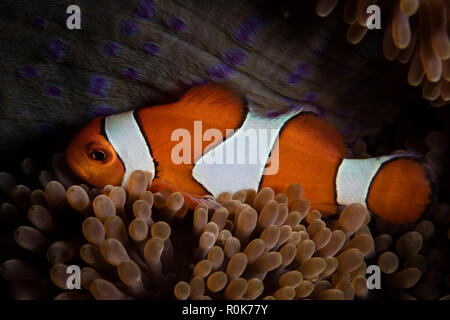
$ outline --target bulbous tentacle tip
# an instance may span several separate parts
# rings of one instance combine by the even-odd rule
[[[389,17],[387,22],[384,26],[384,33],[382,49],[384,56],[389,60],[397,60],[402,63],[410,63],[408,82],[414,86],[423,85],[423,98],[431,101],[432,106],[439,107],[450,103],[448,83],[450,48],[450,35],[448,27],[450,23],[450,4],[443,0],[431,1],[409,0],[400,0],[382,4],[380,13]],[[360,43],[367,33],[368,29],[366,23],[369,15],[366,11],[369,5],[378,4],[377,0],[372,1],[359,0],[355,1],[345,1],[344,20],[348,24],[347,41],[353,44]],[[338,0],[318,0],[315,7],[317,15],[323,17],[327,16],[336,8]]]

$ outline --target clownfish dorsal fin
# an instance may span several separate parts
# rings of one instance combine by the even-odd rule
[[[224,115],[226,121],[226,112],[232,112],[236,108],[241,109],[241,112],[248,112],[242,97],[232,90],[212,83],[208,83],[200,86],[194,87],[189,90],[175,103],[178,110],[189,113],[191,117],[197,117],[200,119],[207,118],[204,116],[208,113],[208,117],[212,117],[219,119],[223,119]],[[215,112],[217,117],[214,117]]]
[[[139,124],[148,144],[155,162],[155,177],[177,185],[181,189],[193,195],[204,195],[209,193],[192,175],[192,170],[195,163],[202,155],[207,148],[212,148],[220,144],[222,140],[205,140],[203,136],[209,129],[219,130],[224,140],[228,135],[228,129],[238,129],[246,118],[248,110],[241,97],[232,90],[213,84],[205,84],[191,89],[176,102],[171,104],[154,106],[142,109],[137,112],[137,116]],[[189,146],[179,153],[180,145]],[[197,148],[195,143],[199,138],[201,148]],[[173,155],[179,160],[182,152],[182,163],[174,159]]]

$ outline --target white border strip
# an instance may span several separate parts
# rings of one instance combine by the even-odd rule
[[[111,143],[117,154],[123,162],[125,167],[125,173],[122,182],[122,187],[126,187],[128,179],[133,171],[138,170],[148,171],[152,173],[153,178],[155,174],[155,166],[146,141],[133,115],[133,111],[105,117],[105,131],[108,141]]]
[[[194,179],[207,189],[212,195],[217,196],[223,192],[233,192],[245,189],[253,189],[258,190],[268,159],[279,136],[279,133],[285,122],[300,112],[298,110],[290,113],[284,114],[274,119],[262,118],[248,113],[244,122],[240,128],[231,136],[215,147],[207,151],[195,164],[193,170],[193,175]],[[266,131],[268,139],[264,141],[266,145],[264,149],[261,144],[260,137],[258,137],[257,146],[248,144],[256,142],[246,140],[247,131],[255,130],[255,132]],[[234,160],[238,158],[245,159],[250,159],[249,150],[257,150],[258,154],[258,162],[253,164],[249,163],[239,164],[235,161],[227,163],[227,157],[229,153]],[[215,154],[220,154],[225,160],[221,163],[214,163]],[[245,146],[244,150],[238,148],[241,146]]]
[[[395,155],[388,156],[384,156],[376,158],[362,159],[344,159],[338,169],[336,180],[337,203],[341,205],[349,205],[353,203],[359,203],[366,206],[366,200],[370,185],[372,180],[382,165],[387,161],[395,157]]]

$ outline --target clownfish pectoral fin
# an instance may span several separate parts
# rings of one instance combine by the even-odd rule
[[[344,205],[348,205],[352,203],[360,203],[366,205],[371,212],[387,222],[395,224],[403,224],[417,220],[432,202],[432,184],[427,170],[422,162],[408,154],[395,154],[378,158],[360,159],[344,159],[339,167],[336,180],[337,203]]]
[[[219,203],[214,200],[210,198],[193,195],[175,186],[171,183],[162,179],[158,178],[153,181],[151,187],[151,192],[155,193],[160,192],[164,194],[170,194],[174,192],[179,192],[183,195],[184,201],[187,205],[189,209],[193,210],[199,205],[205,206],[210,209],[214,209],[215,210],[221,207]]]

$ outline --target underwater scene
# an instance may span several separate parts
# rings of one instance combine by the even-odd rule
[[[0,0],[0,297],[4,300],[319,300],[450,300],[450,0],[288,0],[282,1],[234,0]],[[202,314],[190,304],[184,315]]]

